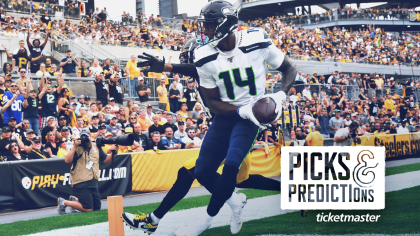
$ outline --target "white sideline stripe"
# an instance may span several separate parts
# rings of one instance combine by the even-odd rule
[[[248,200],[248,201],[244,209],[242,217],[244,222],[252,220],[264,218],[289,213],[297,210],[281,210],[280,203],[280,194]],[[199,207],[173,212],[169,212],[160,222],[158,229],[154,235],[172,235],[180,227],[198,219],[206,214],[206,207]],[[45,236],[68,235],[76,236],[93,235],[109,235],[109,226],[108,222],[104,222],[85,226],[61,229],[33,234],[29,236]],[[406,173],[388,176],[386,178],[386,192],[396,191],[420,185],[420,171],[415,171]],[[229,207],[226,203],[215,218],[211,228],[229,225],[231,212]],[[141,230],[131,230],[129,227],[125,226],[125,236],[134,236],[143,235]],[[139,209],[141,212],[141,205]],[[186,222],[184,224],[179,222]]]

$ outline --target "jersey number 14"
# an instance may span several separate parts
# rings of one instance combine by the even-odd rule
[[[234,86],[231,78],[231,74],[233,74],[233,77],[235,85],[241,88],[248,86],[249,90],[249,94],[252,96],[256,96],[257,95],[257,91],[255,81],[255,75],[252,67],[246,67],[245,70],[247,76],[247,80],[242,80],[240,69],[238,68],[221,72],[220,72],[218,77],[223,80],[226,91],[227,97],[231,100],[235,100]]]

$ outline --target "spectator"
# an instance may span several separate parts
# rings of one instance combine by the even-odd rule
[[[19,69],[24,68],[25,70],[29,70],[28,63],[30,59],[30,57],[26,48],[24,48],[25,42],[24,44],[24,40],[20,40],[19,43],[19,47],[14,54],[10,54],[8,51],[6,46],[4,45],[1,46],[5,49],[7,57],[12,58],[12,71],[11,73],[15,72],[16,61],[17,62],[18,62],[17,66]]]
[[[86,61],[83,60],[81,63],[81,65],[78,69],[77,73],[77,77],[89,77],[89,72],[90,72],[88,68],[86,66]]]
[[[174,77],[174,81],[178,82],[177,83],[176,88],[179,92],[180,97],[178,97],[178,102],[177,111],[178,111],[182,104],[185,92],[184,91],[183,86],[180,80],[179,74],[175,74]],[[169,90],[174,88],[172,83],[169,87]],[[190,84],[193,85],[192,81]],[[189,98],[187,97],[187,102]],[[187,83],[188,85],[188,81],[187,79]],[[194,81],[193,79],[190,80]]]
[[[47,158],[43,152],[42,152],[41,148],[42,144],[40,138],[38,137],[34,137],[34,138],[32,141],[32,149],[28,154],[28,158],[29,160],[40,159],[47,159]]]
[[[51,155],[57,156],[58,149],[59,145],[57,144],[58,140],[59,139],[55,136],[55,132],[51,131],[47,134],[47,142],[45,148],[46,152],[48,152],[49,156],[53,156]]]
[[[15,141],[10,141],[12,142],[8,145],[9,147],[9,155],[8,155],[6,160],[9,161],[15,161],[26,160],[27,158],[28,157],[24,154],[20,152],[20,148],[19,144]]]
[[[267,127],[267,134],[268,136],[267,141],[274,144],[276,146],[280,146],[281,144],[280,142],[283,140],[279,140],[279,133],[280,125],[276,122],[275,121],[266,125]]]
[[[33,140],[36,136],[34,131],[32,129],[28,129],[24,131],[24,137],[25,137],[22,141],[24,145],[24,152],[28,154],[32,151],[33,147]]]
[[[141,126],[142,131],[148,131],[148,130],[151,125],[151,124],[150,120],[146,118],[146,111],[142,110],[141,109],[139,117],[137,119],[138,122]]]
[[[105,80],[104,73],[102,72],[95,76],[95,82],[94,80],[95,85],[97,100],[97,101],[101,101],[102,105],[105,106],[108,104],[108,92],[106,84],[104,81]]]
[[[17,125],[16,118],[12,117],[11,116],[8,120],[8,125],[12,133],[11,141],[12,140],[16,139],[14,138],[15,136],[19,138],[20,140],[24,140],[24,136],[23,131],[20,127],[16,127]]]
[[[59,149],[58,147],[57,157],[60,158],[65,158],[65,157],[69,151],[67,147],[67,138],[63,137],[61,137],[58,142],[58,145]]]
[[[26,90],[27,85],[29,82],[29,86],[31,90],[32,88],[31,79],[26,76],[28,76],[27,73],[26,69],[21,68],[20,70],[19,68],[20,73],[20,77],[16,82],[18,86],[18,88],[21,94],[24,95]]]
[[[156,150],[154,151],[161,150],[167,150],[167,148],[162,142],[160,133],[157,131],[155,131],[152,135],[152,140],[148,142],[147,147],[146,146],[145,150]],[[171,127],[166,128],[169,130],[170,128]]]
[[[196,135],[196,132],[194,128],[188,127],[186,130],[187,135],[182,138],[182,143],[183,141],[186,145],[185,144],[185,149],[192,148],[200,148],[202,143],[202,140],[194,135]]]
[[[163,126],[166,131],[167,126],[168,127],[172,127],[172,129],[176,134],[176,132],[178,129],[177,125],[173,123],[173,116],[170,114],[169,113],[166,117],[167,121]]]
[[[114,138],[115,137],[118,136],[120,133],[121,135],[121,127],[116,125],[118,120],[116,116],[114,115],[113,115],[110,121],[110,124],[105,128],[107,128],[107,132],[112,134]]]
[[[168,94],[167,90],[165,86],[165,79],[161,79],[160,81],[160,85],[156,88],[158,94],[159,100],[159,109],[163,110],[167,110],[166,109],[168,102]]]
[[[178,124],[178,129],[175,133],[174,135],[175,137],[176,138],[181,140],[187,135],[185,131],[185,122],[183,121],[179,121]],[[166,132],[166,127],[165,130]]]
[[[201,104],[197,102],[196,102],[193,110],[191,114],[191,118],[192,117],[194,122],[196,123],[199,118],[199,115],[202,110],[203,110]],[[187,105],[188,107],[188,104]]]
[[[180,140],[180,139],[173,137],[173,131],[171,127],[167,127],[165,130],[165,136],[161,138],[162,143],[167,150],[178,149],[185,148],[185,143]]]
[[[119,107],[117,106],[114,98],[112,97],[110,97],[109,100],[109,104],[106,106],[111,107],[111,111],[112,113],[117,112],[119,111]]]
[[[178,107],[178,99],[181,98],[181,95],[178,89],[177,88],[178,82],[174,80],[171,87],[170,86],[169,94],[169,98],[170,108],[171,112],[175,113],[177,112],[179,108]]]
[[[208,126],[206,125],[202,125],[200,129],[200,132],[198,137],[203,140],[203,139],[205,135],[208,130]]]
[[[164,130],[163,126],[158,124],[159,120],[159,116],[158,115],[154,115],[156,116],[153,116],[153,125],[150,126],[149,129],[148,128],[150,138],[152,138],[152,135],[151,135],[154,131],[158,131],[159,133],[163,135],[165,132],[165,128]]]
[[[50,81],[46,80],[44,83],[44,76],[42,76],[40,84],[40,87],[41,91],[38,96],[41,101],[42,106],[41,113],[41,130],[45,127],[46,123],[48,117],[54,117],[55,122],[56,121],[57,111],[57,106],[58,98],[62,88],[62,80],[61,76],[57,78],[57,82],[59,86],[56,91],[53,91],[53,89]]]
[[[40,65],[42,62],[42,52],[46,45],[49,39],[50,31],[51,30],[47,29],[44,43],[41,46],[40,40],[38,39],[33,40],[32,45],[29,41],[30,30],[28,27],[27,42],[28,47],[32,58],[31,61],[30,67],[32,72],[35,73],[40,70]],[[46,17],[49,19],[48,15]],[[42,16],[41,19],[42,21]]]
[[[17,84],[13,81],[10,85],[10,91],[7,91],[4,95],[3,94],[2,101],[4,105],[2,109],[3,113],[3,123],[6,124],[10,118],[14,117],[18,123],[21,123],[22,119],[22,112],[21,105],[24,101],[24,98],[17,88]]]
[[[79,63],[77,59],[76,58],[72,56],[72,54],[71,50],[67,50],[66,53],[66,57],[65,57],[61,60],[60,67],[64,68],[63,69],[63,73],[64,73],[69,77],[75,77],[77,76],[76,71],[76,67],[79,67]]]
[[[310,87],[309,85],[305,85],[305,88],[302,93],[303,99],[304,97],[306,101],[310,101],[314,100],[312,98],[311,92],[309,88]]]
[[[204,111],[200,111],[199,114],[199,118],[196,123],[197,128],[199,128],[203,125],[205,125],[209,126],[211,122],[210,118],[208,117]]]
[[[151,104],[148,104],[147,106],[146,115],[147,119],[149,119],[152,124],[153,122],[153,116],[156,115],[152,112],[153,110],[153,108]]]
[[[406,128],[407,120],[408,119],[403,119],[401,123],[401,127],[400,125],[397,130],[397,134],[408,134],[410,133],[407,127]]]
[[[74,136],[76,139],[80,138],[80,133],[85,127],[85,121],[83,115],[78,115],[76,118],[76,125],[77,126],[73,127],[72,132]]]
[[[46,65],[43,63],[39,64],[41,65],[35,65],[40,69],[36,71],[33,71],[37,73],[35,74],[38,76],[44,75],[44,77],[51,76],[51,75],[46,69]]]
[[[307,138],[306,136],[305,145],[308,146],[324,146],[324,136],[320,134],[321,128],[321,126],[317,125],[316,125],[314,131],[308,134]]]
[[[335,136],[335,134],[339,129],[344,127],[344,123],[343,120],[340,115],[341,113],[341,111],[339,110],[335,110],[335,117],[332,117],[329,121],[330,134],[330,138],[334,138]]]
[[[131,55],[131,60],[127,62],[126,69],[126,73],[129,78],[129,94],[130,98],[131,98],[135,97],[136,91],[136,82],[134,79],[135,77],[139,77],[140,75],[140,70],[137,66],[136,56],[135,55]]]
[[[354,137],[352,137],[349,133],[357,130],[359,126],[356,122],[352,122],[352,123],[349,127],[343,128],[341,128],[335,133],[334,138],[334,146],[351,146],[352,141],[359,138],[357,135]]]
[[[122,88],[120,87],[119,80],[117,73],[116,72],[112,74],[109,80],[109,96],[114,98],[117,105],[116,107],[123,107],[123,100],[122,96],[123,96],[122,92]]]
[[[144,84],[144,78],[141,76],[139,76],[138,79],[139,84],[136,88],[136,92],[138,93],[140,103],[143,104],[147,104],[148,100],[149,102],[148,94],[152,93],[151,92],[150,86]]]
[[[139,123],[135,123],[133,126],[134,131],[133,133],[134,141],[138,143],[139,145],[143,147],[143,150],[147,150],[148,140],[148,139],[147,135],[141,133],[141,127]],[[152,137],[151,135],[152,139],[153,139],[153,134]]]

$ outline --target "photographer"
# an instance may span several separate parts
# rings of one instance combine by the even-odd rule
[[[65,157],[65,163],[72,163],[70,174],[71,183],[73,188],[73,196],[70,197],[71,201],[64,200],[62,197],[58,198],[58,214],[66,214],[66,207],[69,206],[73,212],[76,209],[83,212],[88,212],[94,210],[100,210],[101,206],[99,188],[98,190],[99,167],[99,162],[100,160],[106,163],[110,162],[112,158],[112,154],[106,155],[102,148],[98,147],[96,143],[91,142],[91,136],[88,129],[83,129],[80,133],[80,138],[75,141],[73,148],[69,151]],[[110,150],[114,149],[112,146]]]
[[[351,146],[352,142],[355,140],[359,139],[359,136],[357,136],[357,130],[359,126],[357,122],[352,122],[348,127],[339,129],[335,134],[334,139],[334,146]]]

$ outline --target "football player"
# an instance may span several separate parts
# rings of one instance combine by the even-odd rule
[[[194,53],[195,68],[190,67],[191,71],[196,70],[199,77],[201,94],[211,111],[216,114],[203,142],[195,167],[194,175],[200,183],[208,189],[212,189],[212,196],[208,207],[206,216],[201,220],[180,228],[176,231],[176,235],[199,235],[211,226],[214,216],[216,216],[223,204],[241,195],[232,194],[236,185],[236,177],[242,163],[252,146],[261,126],[252,113],[252,108],[255,100],[267,97],[272,98],[276,104],[276,113],[280,116],[283,102],[287,99],[285,93],[292,86],[297,72],[288,58],[278,49],[274,45],[265,31],[257,29],[251,29],[236,32],[238,20],[238,13],[228,1],[212,1],[205,5],[201,11],[199,19],[199,38],[203,45],[196,49]],[[283,73],[281,91],[275,94],[264,95],[265,87],[265,62]],[[242,224],[240,220],[243,206],[232,209],[233,216],[231,220],[236,221],[239,229]],[[216,170],[226,157],[222,175],[217,174]],[[171,65],[174,73],[180,66]]]
[[[154,233],[156,230],[160,221],[168,211],[186,195],[190,189],[192,184],[195,179],[194,174],[195,166],[198,156],[197,156],[185,162],[183,166],[178,172],[178,176],[176,181],[157,209],[151,213],[147,214],[142,213],[138,214],[127,213],[123,213],[122,217],[126,224],[133,229],[139,229],[148,233]],[[249,172],[251,160],[251,155],[248,155],[241,166],[236,181],[236,187],[243,188],[251,188],[256,189],[280,191],[280,182],[260,175],[249,175]],[[191,38],[186,42],[181,51],[180,60],[182,64],[192,63],[192,57],[194,49],[200,45],[196,43],[196,38]],[[232,221],[231,229],[233,233],[239,232],[240,227]],[[208,110],[202,100],[201,98],[200,101],[205,111]],[[231,201],[228,201],[228,205],[232,203],[232,207],[234,207],[235,202]],[[151,60],[155,57],[150,56],[149,60]],[[161,65],[164,62],[160,61]],[[242,204],[242,201],[237,203]],[[239,194],[243,197],[245,195]],[[157,71],[158,73],[163,71]],[[201,96],[198,93],[197,96]]]

